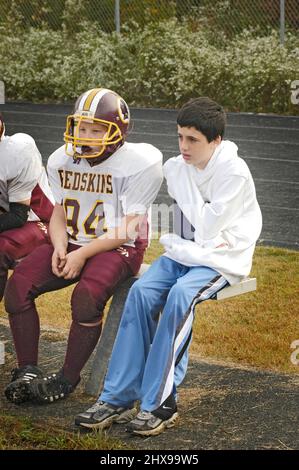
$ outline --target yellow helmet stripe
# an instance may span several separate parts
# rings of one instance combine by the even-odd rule
[[[93,100],[97,94],[98,92],[102,90],[101,88],[97,88],[92,90],[91,91],[87,97],[84,104],[83,110],[85,111],[89,111]]]

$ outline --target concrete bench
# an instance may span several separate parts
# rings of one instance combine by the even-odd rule
[[[120,285],[113,297],[100,339],[97,346],[89,378],[86,384],[85,391],[88,395],[98,396],[102,388],[108,364],[118,329],[125,302],[130,288],[136,280],[144,274],[151,265],[146,264],[142,264],[140,271],[136,276],[130,278]],[[215,295],[214,300],[222,300],[250,292],[256,290],[256,278],[247,278],[236,285],[225,287]]]

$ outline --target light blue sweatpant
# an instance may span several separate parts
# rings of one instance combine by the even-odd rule
[[[187,267],[164,256],[160,256],[149,269],[131,288],[126,301],[120,325],[109,364],[103,391],[98,399],[114,405],[129,407],[137,400],[141,400],[141,409],[145,411],[152,411],[159,407],[171,393],[176,393],[176,386],[181,383],[186,373],[188,358],[188,347],[190,343],[195,305],[214,296],[216,292],[223,288],[227,283],[224,277],[214,270],[206,266]]]

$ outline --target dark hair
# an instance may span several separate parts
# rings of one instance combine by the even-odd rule
[[[190,100],[182,106],[177,117],[177,124],[182,127],[194,127],[203,134],[205,135],[209,143],[214,140],[219,136],[223,138],[226,125],[226,115],[223,108],[213,100],[207,97],[198,97]]]

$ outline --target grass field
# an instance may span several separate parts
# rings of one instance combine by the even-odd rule
[[[251,293],[220,302],[208,301],[198,307],[194,328],[194,332],[191,352],[197,353],[203,357],[232,362],[290,373],[299,373],[299,367],[291,363],[290,356],[293,351],[290,346],[293,341],[299,339],[299,301],[298,290],[299,268],[299,252],[279,248],[257,247],[254,258],[252,275],[257,277],[258,287],[256,292]],[[42,324],[56,328],[68,328],[70,321],[70,298],[73,287],[58,292],[46,294],[37,300]],[[162,247],[155,239],[146,253],[145,262],[150,263],[162,253]],[[3,301],[0,305],[0,316],[5,316]]]
[[[8,416],[0,413],[0,450],[86,450],[128,450],[130,447],[115,439],[109,438],[104,434],[98,433],[92,433],[83,435],[59,429],[48,420],[47,424],[43,423],[38,424],[33,422],[31,418]]]

